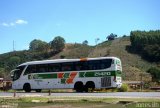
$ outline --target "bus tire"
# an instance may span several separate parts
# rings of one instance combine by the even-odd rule
[[[23,90],[26,92],[31,92],[31,87],[29,83],[25,83],[23,87]]]
[[[77,92],[83,92],[83,87],[84,89],[83,83],[80,81],[79,81],[75,83],[74,88],[76,91]]]
[[[95,85],[93,81],[89,81],[85,84],[84,89],[85,92],[91,91],[92,93],[95,88]]]
[[[43,90],[39,89],[34,90],[37,92],[41,92]]]

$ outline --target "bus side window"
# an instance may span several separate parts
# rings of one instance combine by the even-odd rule
[[[89,61],[78,61],[74,63],[74,69],[73,70],[77,71],[81,71],[88,70],[89,69],[88,62]]]
[[[48,64],[48,71],[51,72],[57,72],[61,71],[61,64],[57,63],[53,64]]]
[[[28,66],[24,74],[25,75],[32,73],[36,73],[36,66],[34,65],[28,65]]]
[[[101,61],[101,65],[104,66],[103,69],[110,68],[112,63],[112,59],[106,59]]]
[[[73,71],[74,69],[73,70],[74,66],[73,68],[73,63],[62,63],[62,71]]]
[[[88,62],[89,61],[80,61],[82,67],[81,70],[88,70],[89,69]]]
[[[46,64],[40,64],[36,66],[36,70],[38,73],[40,72],[44,73],[42,72],[48,72],[48,65]]]
[[[101,67],[99,68],[104,69],[105,69],[105,64],[103,63],[101,63]]]
[[[100,60],[92,60],[88,62],[89,68],[88,66],[88,70],[96,70],[101,69],[100,66]]]
[[[73,70],[77,71],[81,71],[82,69],[82,63],[79,61],[75,62],[74,61],[74,65],[75,69]]]
[[[81,70],[81,66],[80,65],[76,65],[75,68],[76,71],[80,71]]]

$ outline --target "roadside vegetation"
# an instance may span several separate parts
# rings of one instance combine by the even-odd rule
[[[23,97],[19,98],[1,98],[0,101],[0,105],[7,105],[11,107],[16,106],[19,108],[46,108],[50,107],[55,108],[59,107],[62,108],[86,108],[84,107],[91,108],[104,108],[108,107],[117,108],[134,108],[138,105],[144,106],[146,104],[152,105],[154,104],[158,106],[159,104],[160,106],[160,99],[156,99],[140,98],[97,98],[89,97],[91,98],[75,97],[39,97]],[[155,105],[154,107],[156,107]]]

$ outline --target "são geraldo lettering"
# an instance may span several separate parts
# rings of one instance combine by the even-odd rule
[[[95,76],[107,76],[111,75],[111,72],[97,72],[96,71]]]

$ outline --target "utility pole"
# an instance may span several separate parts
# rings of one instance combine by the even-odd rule
[[[13,39],[13,53],[15,50],[15,44]]]
[[[97,44],[100,39],[98,38],[95,39],[95,45],[96,43],[95,51],[97,48]]]
[[[140,75],[141,85],[140,89],[141,87],[141,93],[143,89],[143,83],[142,76],[143,74],[141,72]]]

